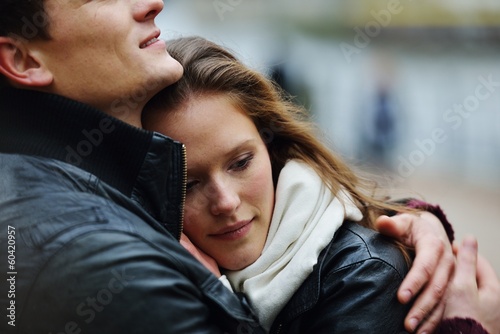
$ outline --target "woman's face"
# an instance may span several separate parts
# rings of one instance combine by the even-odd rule
[[[231,270],[239,270],[251,264],[260,256],[266,240],[274,204],[274,190],[270,158],[267,149],[251,119],[242,111],[236,108],[223,95],[197,97],[190,101],[174,113],[170,113],[152,128],[186,144],[187,156],[188,176],[184,231],[193,243],[215,259],[221,267]]]

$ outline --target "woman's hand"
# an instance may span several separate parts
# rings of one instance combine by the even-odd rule
[[[182,233],[180,243],[185,248],[198,260],[218,278],[222,276],[216,261],[204,252],[196,247],[189,239],[184,233]]]
[[[442,319],[445,304],[443,297],[453,272],[455,262],[451,245],[441,221],[435,216],[428,212],[420,212],[416,214],[404,213],[392,217],[382,216],[377,219],[376,225],[380,233],[394,238],[401,242],[408,247],[415,248],[415,259],[409,272],[398,291],[398,297],[401,303],[407,303],[415,297],[414,303],[405,320],[405,326],[408,331],[413,332],[418,328],[417,333],[432,333]]]
[[[456,267],[453,279],[449,285],[445,295],[446,302],[444,314],[444,319],[457,318],[472,318],[478,322],[491,334],[500,334],[500,281],[491,265],[482,257],[478,253],[478,249],[477,240],[473,237],[465,237],[460,247],[454,247],[457,254],[457,258]]]

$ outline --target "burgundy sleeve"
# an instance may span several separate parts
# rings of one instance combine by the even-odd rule
[[[441,221],[449,239],[451,244],[454,240],[454,231],[452,226],[448,220],[445,214],[439,205],[433,205],[423,201],[416,199],[411,199],[406,202],[406,207],[412,208],[414,209],[418,209],[429,212],[433,214]]]
[[[473,319],[469,318],[452,318],[444,320],[439,324],[435,334],[455,334],[459,333],[476,334],[489,334],[482,325]]]

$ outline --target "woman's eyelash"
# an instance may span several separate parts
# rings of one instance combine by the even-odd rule
[[[186,191],[188,192],[194,188],[197,184],[199,182],[195,181],[188,181],[186,184]]]
[[[239,160],[231,166],[233,167],[231,168],[238,170],[243,170],[247,168],[254,157],[253,155],[249,155]]]
[[[253,154],[250,154],[232,164],[230,167],[231,170],[240,171],[242,171],[246,169],[250,166],[251,161],[253,160],[254,156]],[[186,191],[189,192],[195,188],[198,185],[199,181],[197,180],[191,180],[193,181],[188,181],[186,185]]]

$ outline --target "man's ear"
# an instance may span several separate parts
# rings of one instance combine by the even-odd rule
[[[0,73],[2,74],[14,84],[26,87],[42,87],[50,85],[53,80],[53,75],[35,55],[31,51],[26,44],[9,37],[0,36]]]

